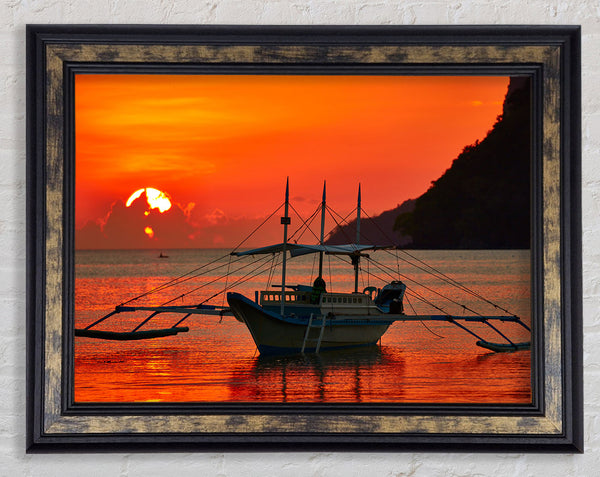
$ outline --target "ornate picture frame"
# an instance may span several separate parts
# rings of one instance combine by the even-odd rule
[[[530,451],[583,452],[580,155],[580,28],[575,26],[364,27],[190,26],[118,26],[28,25],[27,30],[27,252],[27,452],[189,450],[363,450]],[[532,403],[528,405],[375,405],[287,405],[163,403],[76,404],[73,399],[74,282],[74,188],[73,75],[78,72],[94,73],[122,71],[149,73],[175,67],[182,71],[194,72],[318,74],[328,71],[368,74],[454,75],[465,74],[530,76],[532,87],[532,192],[531,196],[532,276]]]

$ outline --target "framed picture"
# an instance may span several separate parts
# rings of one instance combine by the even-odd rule
[[[27,27],[28,263],[27,452],[115,450],[464,450],[582,452],[582,354],[580,184],[580,29],[574,26],[402,27],[55,26],[31,25]]]

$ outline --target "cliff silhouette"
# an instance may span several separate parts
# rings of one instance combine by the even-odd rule
[[[361,243],[366,244],[387,245],[402,246],[410,243],[411,238],[398,231],[394,230],[394,225],[399,215],[414,210],[415,204],[415,199],[410,199],[390,210],[386,211],[377,216],[371,218],[362,216],[361,221]],[[332,245],[354,243],[356,239],[356,218],[346,225],[336,227],[327,238],[326,243]]]
[[[530,83],[529,78],[513,77],[510,81],[503,105],[503,111],[485,138],[465,147],[441,177],[434,181],[429,189],[417,199],[410,199],[393,209],[374,217],[361,220],[361,243],[400,246],[407,248],[436,249],[522,249],[530,247],[530,144],[531,128]],[[356,230],[356,219],[348,224],[336,227],[326,241],[329,245],[355,242]]]
[[[515,249],[530,248],[530,143],[531,129],[530,82],[528,78],[511,78],[501,114],[483,141],[466,146],[447,171],[438,179],[434,181],[429,189],[416,200],[414,210],[400,214],[395,223],[394,230],[413,238],[409,246],[413,248],[442,249]]]

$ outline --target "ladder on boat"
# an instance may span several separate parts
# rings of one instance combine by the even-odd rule
[[[319,352],[325,328],[326,324],[326,317],[324,316],[322,317],[320,326],[319,324],[313,325],[314,314],[311,313],[306,329],[301,350],[301,353],[304,354],[306,347],[307,342],[316,342],[315,354]],[[310,338],[310,329],[320,328],[319,334],[318,338]]]

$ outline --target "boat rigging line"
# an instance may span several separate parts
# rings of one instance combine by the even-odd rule
[[[432,330],[426,325],[425,321],[421,320],[420,323],[422,325],[432,334],[437,337],[442,339],[446,339],[444,338],[446,337],[436,333]],[[411,308],[412,312],[416,315],[417,313],[408,297],[405,292],[405,298],[409,307]]]
[[[258,267],[252,270],[242,277],[231,284],[230,288],[238,284],[243,283],[245,278],[251,275],[250,279],[265,272],[267,270],[263,270],[253,275],[252,274],[255,270],[259,270],[269,263],[271,257],[265,256],[266,257],[261,257],[229,273],[231,275],[249,267],[262,261],[263,263],[258,265]],[[166,302],[161,305],[162,306],[166,305],[176,300],[184,297],[196,292],[201,289],[222,279],[225,276],[220,276],[199,286]],[[221,293],[223,293],[227,288],[204,300],[196,306],[200,306]]]
[[[119,304],[119,306],[123,306],[144,297],[154,293],[179,284],[190,279],[192,279],[202,275],[203,274],[198,274],[190,277],[185,280],[182,279],[217,262],[226,258],[229,254],[222,256],[217,258],[201,266],[189,271],[162,284],[126,301]],[[206,271],[205,273],[216,270],[221,267],[219,266],[214,269]]]
[[[220,265],[210,270],[206,270],[202,273],[195,273],[209,266],[222,260],[229,257],[228,267],[232,264],[231,259],[232,253],[227,254],[219,257],[201,266],[187,272],[145,292],[119,304],[119,306],[124,306],[142,298],[174,286],[180,285],[180,284],[192,279],[197,278],[203,275],[217,270],[224,265]],[[232,252],[238,249],[282,208],[284,204],[283,204],[278,207],[259,225],[234,248]],[[233,263],[236,263],[244,259],[238,256]],[[229,270],[225,276],[226,278],[229,274]],[[174,299],[182,298],[179,296]]]
[[[526,329],[531,330],[520,318],[396,245],[373,245],[361,228],[361,215],[370,220],[390,243],[395,243],[361,207],[361,189],[359,184],[357,206],[344,218],[326,204],[326,188],[324,183],[322,202],[305,220],[289,201],[289,179],[286,183],[285,201],[269,215],[228,254],[221,256],[117,305],[114,310],[82,329],[75,329],[75,335],[103,339],[132,340],[170,336],[190,329],[178,326],[193,314],[219,315],[231,314],[248,326],[258,347],[262,346],[268,353],[271,348],[285,348],[281,341],[273,341],[281,332],[272,332],[256,324],[275,320],[274,330],[284,329],[292,335],[292,349],[299,348],[295,335],[300,328],[304,337],[301,348],[303,353],[311,328],[321,327],[316,353],[321,346],[326,320],[326,311],[330,309],[329,324],[325,335],[328,348],[334,349],[341,337],[348,342],[375,342],[394,321],[418,321],[431,333],[440,338],[423,321],[439,321],[454,324],[478,339],[477,345],[495,351],[508,351],[528,348],[530,343],[515,343],[488,320],[515,322]],[[460,302],[461,296],[447,296],[430,285],[400,272],[400,261],[442,282],[505,312],[508,316],[487,316]],[[288,251],[291,257],[314,253],[310,278],[312,282],[319,253],[319,285],[286,285],[286,264]],[[285,212],[280,222],[284,226],[283,243],[237,252],[249,239],[283,208]],[[151,312],[129,333],[90,329],[119,312]],[[333,291],[332,256],[354,267],[354,293]],[[344,225],[350,224],[347,218],[356,213],[356,236],[343,245],[325,245],[325,216],[330,216],[336,226],[327,234],[330,239],[337,230],[347,237]],[[255,302],[240,293],[227,293],[232,289],[267,273],[267,289],[280,286],[282,291],[264,293],[259,302],[259,292],[255,291]],[[170,328],[138,331],[154,317],[162,313],[168,314],[179,313],[185,315]],[[481,323],[503,338],[507,343],[490,343],[467,327],[468,322]],[[396,258],[396,268],[372,258],[366,251],[382,249]],[[418,314],[410,299],[415,299],[439,313]],[[325,282],[322,278],[324,254],[329,268],[329,290],[325,293]],[[301,223],[288,238],[288,227],[291,223],[289,208]],[[317,245],[298,243],[307,231],[318,241]],[[423,290],[448,302],[437,305],[422,295]],[[320,239],[311,228],[320,211],[321,233]],[[273,285],[274,272],[281,267],[281,285]],[[452,314],[441,307],[453,308],[450,304],[461,308],[463,315]],[[135,302],[159,293],[149,304],[134,305]],[[183,300],[193,296],[202,301],[191,305],[183,304]],[[370,286],[372,278],[387,284],[380,289]],[[401,304],[404,298],[414,315],[406,315]],[[222,295],[221,305],[207,304]],[[359,276],[363,286],[367,285],[361,294],[358,290]],[[293,312],[284,313],[288,303]],[[348,340],[347,332],[354,333],[352,340]],[[182,305],[173,305],[178,300],[182,301]],[[395,248],[395,254],[385,249]],[[331,322],[334,312],[337,321]],[[378,272],[392,281],[378,276]],[[482,305],[475,301],[475,309]],[[151,304],[160,300],[160,306]],[[253,256],[248,262],[245,255]],[[262,337],[257,342],[256,333]],[[174,286],[182,286],[177,292]],[[225,296],[229,306],[225,307]],[[345,332],[338,335],[340,328]],[[198,296],[201,291],[207,295]],[[404,281],[411,284],[409,289]]]
[[[298,232],[302,231],[298,237],[295,241],[297,243],[302,237],[307,230],[315,237],[315,239],[319,240],[318,236],[311,230],[310,226],[313,220],[315,219],[319,212],[320,206],[305,220],[302,219],[302,217],[293,206],[290,202],[290,208],[295,212],[299,219],[302,223],[299,228],[297,228],[295,232],[287,239],[291,241]]]
[[[460,307],[464,310],[469,311],[479,316],[483,316],[485,315],[463,304],[458,302],[447,296],[403,274],[399,274],[403,279],[408,280],[423,288],[432,293]],[[377,266],[382,272],[385,269],[389,269],[391,268],[373,259],[370,259],[376,267]],[[392,276],[389,272],[387,273]]]
[[[229,254],[227,270],[225,277],[225,289],[227,289],[228,282],[230,271],[231,258],[232,256],[233,255]],[[223,292],[222,297],[222,299],[221,306],[224,307],[225,301],[225,295]]]
[[[282,207],[284,207],[285,203],[283,203],[275,209],[263,222],[259,225],[247,236],[231,251],[231,254],[236,251],[250,238],[266,223],[277,213],[281,210]]]
[[[423,266],[424,267],[419,266],[404,258],[394,255],[397,259],[401,260],[418,269],[432,275],[449,284],[457,287],[467,293],[510,315],[515,315],[515,314],[484,297],[480,294],[461,283],[410,253],[405,249],[398,247],[394,249],[406,255]],[[363,213],[370,219],[373,224],[385,237],[390,243],[394,243],[394,240],[382,229],[378,223],[363,210]],[[392,254],[390,250],[385,250],[386,253]]]

